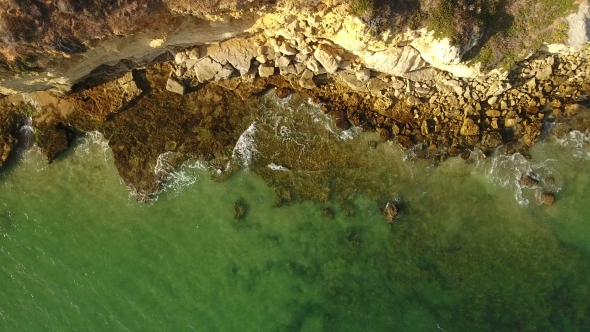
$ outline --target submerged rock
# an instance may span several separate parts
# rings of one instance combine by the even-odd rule
[[[396,204],[396,202],[392,201],[393,202],[388,202],[384,205],[383,210],[383,215],[385,216],[387,223],[393,223],[395,219],[397,219],[401,217],[401,215],[398,207]]]
[[[538,186],[539,181],[528,174],[523,174],[519,181],[519,184],[524,187],[531,188],[536,186],[537,184]]]
[[[334,218],[334,214],[333,210],[329,207],[323,209],[321,215],[322,213],[322,217],[326,218],[324,219],[332,220]]]
[[[245,205],[244,203],[240,201],[236,201],[234,204],[234,219],[238,220],[239,221],[244,217],[246,210]]]

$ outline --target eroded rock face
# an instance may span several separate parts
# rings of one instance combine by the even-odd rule
[[[388,50],[381,52],[376,52],[372,55],[364,58],[365,63],[374,70],[396,76],[404,77],[410,72],[417,71],[426,67],[427,63],[422,58],[419,52],[411,46],[407,46],[403,47],[393,47]]]

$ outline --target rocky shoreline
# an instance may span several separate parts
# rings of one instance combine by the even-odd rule
[[[274,21],[245,37],[232,38],[222,42],[177,48],[161,55],[145,66],[107,66],[72,87],[71,91],[62,95],[45,92],[7,96],[0,101],[2,122],[3,163],[17,144],[19,128],[31,117],[36,141],[50,162],[71,145],[76,136],[90,130],[100,131],[109,141],[119,174],[140,200],[147,201],[157,193],[167,174],[161,170],[162,154],[166,155],[166,167],[173,167],[190,158],[201,158],[218,170],[216,177],[222,180],[241,166],[232,161],[234,148],[241,135],[260,115],[255,110],[262,93],[273,87],[277,87],[277,96],[284,97],[293,92],[308,98],[334,119],[336,127],[341,130],[358,127],[365,131],[376,131],[382,141],[394,141],[403,149],[413,149],[415,157],[440,162],[456,155],[468,160],[472,150],[478,149],[487,154],[504,144],[508,153],[526,153],[549,123],[568,122],[571,129],[587,131],[590,84],[590,48],[587,44],[574,52],[558,53],[540,51],[517,63],[507,72],[494,71],[486,74],[473,74],[461,77],[435,67],[425,60],[417,44],[388,47],[380,51],[358,51],[347,49],[332,40],[321,37],[327,22],[312,15],[305,20],[296,19],[281,24],[278,30]]]

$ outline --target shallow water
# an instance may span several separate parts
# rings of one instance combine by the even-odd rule
[[[46,165],[37,149],[23,153],[1,173],[0,185],[0,331],[376,331],[581,331],[590,330],[590,263],[589,150],[580,137],[561,142],[550,137],[533,148],[530,162],[520,155],[483,158],[474,154],[469,164],[456,157],[436,167],[422,162],[404,161],[404,154],[395,146],[384,144],[366,153],[379,162],[374,167],[350,170],[351,178],[367,179],[366,188],[385,184],[390,196],[403,202],[403,217],[390,226],[379,212],[381,202],[374,201],[360,190],[348,198],[354,208],[354,217],[346,217],[345,206],[332,200],[324,203],[306,201],[275,209],[273,192],[259,176],[247,171],[238,172],[222,183],[213,182],[203,164],[191,162],[171,174],[167,189],[153,204],[137,204],[117,175],[110,152],[99,135],[93,134],[51,165]],[[525,170],[545,179],[544,187],[558,192],[555,206],[539,206],[540,189],[521,189],[516,183]],[[247,215],[240,221],[234,220],[234,201],[244,201]],[[356,139],[340,142],[356,148],[375,136],[358,133]],[[328,206],[336,212],[333,221],[322,218],[321,211]]]

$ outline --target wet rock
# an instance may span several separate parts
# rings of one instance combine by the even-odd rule
[[[393,224],[394,220],[400,218],[401,216],[399,209],[395,202],[391,201],[393,202],[388,202],[384,205],[383,210],[383,215],[385,216],[387,223],[391,224],[392,222]]]
[[[391,137],[391,132],[388,128],[384,128],[380,127],[376,129],[378,133],[381,140],[384,141],[388,141]]]
[[[520,179],[519,182],[520,185],[527,188],[531,188],[537,186],[539,182],[539,181],[530,175],[528,174],[523,174]]]
[[[412,141],[410,137],[406,135],[397,135],[396,137],[398,145],[403,149],[401,150],[405,150],[413,146]]]
[[[278,88],[276,91],[276,95],[277,97],[282,99],[287,97],[291,94],[291,90],[287,88]]]
[[[541,201],[543,205],[553,205],[555,201],[555,196],[553,193],[549,192],[545,192],[541,194]]]
[[[333,210],[329,207],[323,209],[321,214],[324,218],[329,220],[333,220],[334,216],[334,214]]]
[[[368,145],[370,149],[376,149],[378,145],[378,142],[373,140],[369,140],[371,141],[368,141]]]
[[[328,114],[334,119],[344,119],[345,117],[345,112],[341,110],[333,110]]]
[[[241,221],[245,214],[246,210],[245,205],[244,203],[240,201],[236,201],[234,204],[234,219]]]
[[[573,116],[585,110],[587,108],[580,104],[566,104],[564,107],[565,112],[567,116]]]
[[[348,130],[350,127],[350,122],[346,119],[338,119],[335,124],[336,128],[343,131],[346,130]]]

